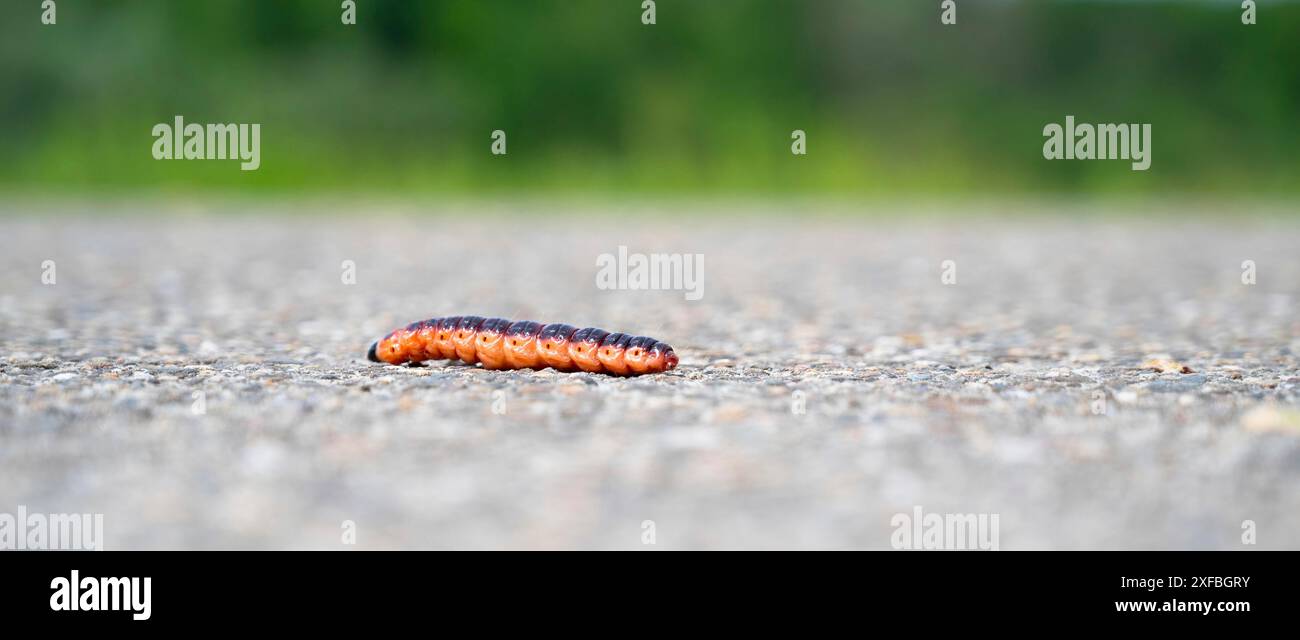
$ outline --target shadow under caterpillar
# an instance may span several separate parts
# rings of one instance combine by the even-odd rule
[[[674,369],[679,361],[671,346],[652,338],[607,332],[596,328],[578,329],[568,324],[550,324],[473,316],[456,316],[416,322],[392,332],[370,346],[367,356],[370,361],[397,364],[443,359],[458,359],[468,364],[481,363],[485,369],[542,369],[550,367],[560,371],[580,371],[628,376],[662,372]]]

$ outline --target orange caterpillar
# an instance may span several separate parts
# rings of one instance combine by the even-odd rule
[[[651,338],[608,332],[594,328],[579,329],[565,324],[550,324],[473,316],[457,316],[416,322],[395,331],[370,346],[367,356],[370,361],[394,364],[441,359],[458,359],[470,365],[480,361],[485,369],[543,369],[549,366],[560,371],[582,371],[629,376],[674,370],[679,361],[671,346]]]

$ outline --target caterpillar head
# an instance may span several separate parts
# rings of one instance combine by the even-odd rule
[[[668,371],[677,367],[678,359],[671,346],[661,342],[654,342],[645,347],[646,351],[644,358],[646,369],[650,371]]]
[[[399,330],[371,344],[367,357],[370,361],[392,364],[400,364],[408,360],[406,352],[403,346],[404,330]]]

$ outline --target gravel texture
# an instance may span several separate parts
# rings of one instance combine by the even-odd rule
[[[1078,217],[841,218],[788,215],[599,218],[521,205],[507,216],[491,208],[411,218],[394,212],[223,215],[165,207],[127,217],[117,210],[51,217],[16,209],[0,219],[0,512],[103,512],[107,548],[342,548],[343,520],[355,522],[358,548],[890,548],[895,513],[999,514],[1000,548],[1243,548],[1242,521],[1255,521],[1259,548],[1300,548],[1300,223],[1293,218],[1210,219]],[[392,367],[364,361],[370,341],[413,319],[467,313],[564,322],[656,336],[676,347],[682,367],[668,374],[629,379],[552,371],[496,372],[465,366]],[[703,299],[689,302],[682,291],[621,291],[596,288],[596,256],[629,251],[704,254]],[[1244,260],[1255,261],[1257,284],[1242,284]],[[54,260],[56,283],[41,283],[45,260]],[[956,283],[940,282],[947,260],[956,263]],[[355,263],[356,284],[343,283],[344,261]],[[653,521],[654,546],[642,544],[646,520]]]

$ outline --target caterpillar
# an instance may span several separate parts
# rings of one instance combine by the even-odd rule
[[[369,361],[396,364],[443,359],[458,359],[468,364],[481,363],[485,369],[543,369],[548,367],[567,372],[580,371],[626,376],[663,372],[674,369],[680,361],[671,346],[652,338],[621,333],[611,333],[595,328],[579,329],[567,324],[550,324],[473,316],[453,316],[415,322],[396,330],[370,345],[367,355]]]

